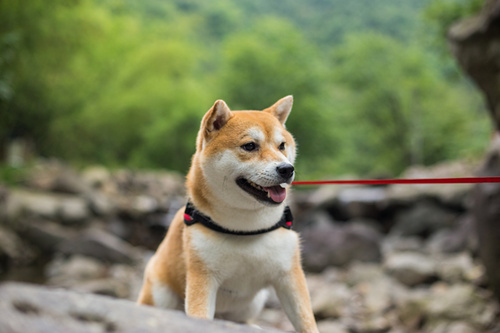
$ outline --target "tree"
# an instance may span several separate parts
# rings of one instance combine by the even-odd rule
[[[223,60],[224,66],[222,72],[222,91],[230,106],[235,109],[262,109],[271,105],[280,98],[290,94],[294,96],[293,112],[287,121],[287,127],[295,136],[299,145],[299,168],[303,174],[325,171],[326,161],[335,151],[336,135],[329,125],[331,110],[327,94],[328,86],[325,73],[321,71],[322,61],[316,57],[319,51],[305,40],[303,36],[286,21],[266,18],[259,21],[254,30],[233,35],[226,44]]]
[[[368,173],[397,174],[411,164],[431,164],[443,159],[457,158],[467,145],[463,138],[478,138],[473,113],[478,107],[477,100],[472,100],[458,87],[450,87],[440,74],[427,65],[429,61],[425,54],[416,46],[405,46],[390,38],[376,34],[358,34],[350,36],[334,55],[334,77],[337,82],[351,90],[353,97],[351,107],[347,108],[342,116],[344,127],[350,129],[343,134],[345,143],[343,155],[348,164],[360,173]],[[484,138],[487,132],[486,122],[477,121],[482,124],[479,133]]]

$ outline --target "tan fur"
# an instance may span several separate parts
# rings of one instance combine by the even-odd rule
[[[188,227],[183,222],[183,207],[175,216],[165,238],[148,264],[145,272],[143,286],[137,303],[172,308],[184,308],[189,316],[210,319],[217,317],[237,321],[246,322],[255,317],[264,305],[267,287],[274,287],[286,313],[298,332],[318,332],[312,312],[305,277],[301,267],[299,239],[296,232],[282,228],[258,236],[237,236],[222,234],[209,229],[198,223]],[[240,168],[243,175],[257,178],[260,186],[275,186],[272,179],[278,178],[273,171],[279,163],[293,163],[295,156],[295,142],[284,126],[292,105],[292,99],[289,95],[263,111],[230,111],[224,101],[218,100],[203,118],[196,143],[197,148],[186,182],[189,199],[197,209],[224,227],[236,230],[255,230],[273,225],[281,216],[285,203],[280,200],[272,204],[264,204],[236,186],[235,179]],[[259,149],[250,153],[242,148],[244,144],[258,140]],[[281,140],[287,145],[285,150],[278,148]]]

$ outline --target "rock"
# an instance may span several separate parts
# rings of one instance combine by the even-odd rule
[[[91,215],[87,203],[83,198],[77,197],[68,197],[61,200],[59,210],[58,212],[60,217],[61,222],[67,224],[78,223],[87,220]]]
[[[100,166],[92,166],[86,168],[81,175],[82,179],[93,189],[102,189],[105,184],[109,183],[111,179],[111,174],[107,168]]]
[[[107,262],[118,263],[132,263],[138,258],[138,251],[128,243],[104,231],[96,229],[86,230],[80,237],[63,242],[60,246],[59,249],[61,253],[70,255],[77,254],[88,256]]]
[[[484,2],[483,8],[477,15],[462,20],[454,24],[448,32],[448,38],[453,54],[462,68],[472,79],[477,85],[485,97],[486,104],[492,117],[494,127],[497,131],[496,137],[493,141],[491,149],[479,173],[480,176],[500,176],[500,138],[498,134],[500,127],[500,64],[498,60],[500,56],[500,49],[498,45],[500,14],[500,0],[489,0]],[[500,301],[500,267],[498,263],[500,252],[500,226],[498,222],[500,218],[500,184],[479,184],[474,191],[474,206],[473,210],[476,222],[479,239],[479,254],[485,266],[490,286]]]
[[[436,278],[436,264],[433,260],[426,256],[418,253],[406,252],[408,253],[395,253],[388,256],[385,261],[384,265],[389,274],[405,285],[410,287],[424,283],[430,282]]]
[[[358,283],[353,289],[362,297],[364,309],[370,316],[382,316],[392,305],[392,296],[395,292],[396,287],[392,279],[383,278],[385,279],[380,279]]]
[[[500,183],[485,183],[476,185],[473,193],[474,199],[473,212],[478,240],[478,248],[479,256],[486,269],[486,273],[490,287],[494,292],[500,302],[500,266],[497,259],[500,258],[500,191]],[[493,141],[489,152],[485,162],[480,171],[480,176],[500,176],[500,136],[498,133],[496,137]]]
[[[463,210],[467,205],[468,195],[473,187],[473,184],[447,184],[444,186],[441,184],[398,184],[389,186],[387,193],[388,206],[398,203],[412,203],[419,200],[426,199],[435,200],[447,206]],[[460,161],[452,161],[424,167],[420,166],[411,167],[402,174],[401,178],[415,179],[428,178],[472,177],[477,167],[475,162],[462,160]]]
[[[418,201],[416,205],[407,210],[404,210],[397,214],[395,220],[395,224],[391,231],[391,234],[401,236],[419,236],[425,238],[437,231],[444,228],[451,228],[454,224],[457,218],[457,214],[432,201]]]
[[[122,196],[132,202],[137,207],[150,207],[153,198],[158,209],[167,210],[171,199],[176,196],[184,196],[185,192],[183,178],[177,174],[165,172],[137,172],[122,170],[112,174],[112,183],[103,188],[105,194],[118,198]],[[147,194],[148,198],[145,200],[141,197]],[[148,203],[145,203],[147,199]]]
[[[377,317],[363,317],[357,320],[353,320],[352,323],[348,325],[350,332],[371,333],[383,333],[388,332],[391,328],[391,324],[388,319],[383,316]]]
[[[323,333],[349,333],[350,331],[341,323],[337,321],[333,320],[326,320],[318,322],[318,330]]]
[[[7,216],[9,220],[13,220],[22,214],[27,213],[34,216],[43,218],[56,219],[60,203],[60,198],[63,196],[50,194],[23,189],[11,189],[8,196],[6,206]]]
[[[97,216],[113,216],[116,212],[116,207],[112,199],[105,195],[100,192],[94,191],[86,193],[85,197],[89,207],[93,214]]]
[[[383,204],[386,200],[386,187],[354,187],[352,188],[347,188],[340,191],[338,195],[338,201],[342,209],[345,213],[348,219],[361,218],[378,218]]]
[[[107,264],[95,259],[78,255],[65,258],[61,256],[57,257],[46,266],[47,285],[68,288],[74,290],[111,296],[121,298],[126,298],[135,300],[142,284],[143,268],[116,264]]]
[[[293,332],[294,330],[293,326],[290,322],[286,315],[281,308],[275,309],[264,308],[264,309],[259,316],[256,321],[256,325],[261,328],[272,327],[279,329],[286,332]]]
[[[430,253],[455,253],[465,251],[469,251],[476,254],[478,250],[478,239],[474,225],[474,221],[473,217],[467,214],[467,215],[462,216],[458,219],[456,227],[449,229],[442,229],[430,236],[425,247]]]
[[[78,194],[85,193],[89,188],[83,180],[75,171],[59,161],[55,160],[49,160],[47,161],[39,161],[29,172],[25,182],[27,186],[41,191],[58,192],[70,194]]]
[[[103,263],[95,259],[86,257],[79,255],[75,255],[68,258],[58,257],[49,263],[46,268],[47,284],[67,288],[74,288],[80,283],[86,281],[98,279],[105,277],[107,273],[107,266]]]
[[[2,273],[8,269],[11,266],[22,264],[26,264],[30,262],[34,259],[36,255],[34,250],[21,239],[12,231],[4,227],[0,226],[0,273]]]
[[[441,280],[450,283],[455,283],[462,282],[466,281],[471,282],[480,278],[483,272],[482,266],[474,264],[470,254],[464,252],[453,256],[446,256],[439,260],[436,271]]]
[[[342,266],[354,261],[375,262],[381,259],[380,243],[381,235],[375,230],[364,225],[352,223],[348,224],[342,224],[322,223],[315,225],[301,233],[301,237],[303,240],[303,263],[306,270],[315,272],[319,272],[332,265],[337,266]]]
[[[475,327],[480,328],[482,332],[494,319],[498,310],[498,306],[493,302],[483,295],[473,286],[469,284],[456,284],[451,286],[440,284],[433,291],[424,310],[428,318],[428,325],[432,326],[434,322],[440,322],[444,320],[451,321],[465,321]]]
[[[74,230],[73,228],[66,226],[62,226],[55,222],[38,219],[24,219],[17,224],[17,231],[26,240],[37,247],[45,253],[52,254],[58,250],[62,243],[72,240],[77,236],[79,230]]]
[[[346,282],[350,286],[355,286],[358,284],[377,280],[386,278],[386,275],[380,264],[374,263],[353,262],[347,269],[342,280]],[[325,275],[328,271],[324,273]]]
[[[22,215],[26,215],[54,220],[60,220],[66,223],[76,223],[83,222],[91,216],[85,200],[79,196],[49,193],[22,189],[12,189],[8,197],[6,207],[8,218],[13,220]]]
[[[429,292],[425,290],[415,290],[415,291],[403,293],[395,298],[395,303],[398,310],[397,313],[398,320],[402,323],[405,328],[410,329],[418,329],[421,324],[424,320],[425,316],[425,311],[424,311],[429,295],[428,297]]]
[[[117,280],[112,278],[101,278],[87,281],[79,283],[77,286],[69,288],[73,290],[84,292],[110,296],[118,298],[129,298],[129,287],[126,282]]]
[[[480,331],[476,329],[467,323],[463,322],[455,322],[451,323],[447,322],[442,322],[440,323],[436,323],[432,325],[426,325],[426,332],[433,333],[449,333],[447,332],[456,333],[480,333]]]
[[[317,207],[328,212],[335,220],[341,221],[345,221],[357,218],[375,218],[379,217],[386,201],[386,192],[385,187],[341,186],[327,187],[318,189],[307,198],[304,203],[309,206],[313,207]]]
[[[349,288],[348,289],[344,283],[329,283],[320,288],[310,290],[311,296],[312,308],[314,313],[317,318],[339,318],[347,316],[349,313],[349,308],[353,295]]]
[[[0,332],[19,333],[31,332],[39,333],[122,332],[166,333],[173,332],[197,333],[201,332],[212,333],[255,333],[278,332],[273,330],[260,330],[244,325],[216,320],[212,321],[190,318],[177,311],[169,311],[157,308],[137,305],[131,301],[114,299],[109,297],[58,289],[51,289],[29,285],[13,283],[0,284]]]
[[[423,246],[423,242],[420,238],[415,236],[409,237],[404,237],[393,235],[384,238],[382,243],[382,247],[384,255],[387,256],[392,253],[399,252],[420,252],[424,249]]]
[[[448,40],[452,51],[459,64],[478,86],[485,96],[489,110],[496,128],[500,130],[500,79],[499,81],[500,65],[498,62],[500,55],[500,51],[498,47],[498,29],[500,18],[500,2],[497,0],[484,1],[484,5],[482,10],[474,16],[465,18],[451,26],[448,33]]]

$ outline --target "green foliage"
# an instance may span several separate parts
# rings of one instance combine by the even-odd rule
[[[358,35],[350,36],[335,55],[335,79],[350,89],[352,94],[351,105],[342,116],[343,128],[348,129],[341,136],[348,143],[342,146],[344,150],[342,160],[349,166],[365,174],[369,173],[390,174],[403,171],[408,165],[414,164],[429,165],[444,159],[452,159],[462,155],[467,148],[463,138],[467,138],[469,142],[476,140],[485,141],[485,134],[477,136],[475,123],[470,120],[476,116],[478,104],[463,88],[453,87],[437,72],[425,64],[429,61],[423,51],[414,45],[404,45],[388,37],[377,34]],[[484,129],[488,128],[485,119],[481,125]],[[363,133],[370,133],[369,138]]]
[[[476,9],[479,0],[441,0],[430,4],[424,12],[425,20],[419,18],[428,0],[401,0],[396,7],[392,0],[323,1],[213,0],[136,1],[132,0],[52,0],[49,7],[43,0],[0,1],[0,142],[3,146],[13,138],[24,137],[35,143],[37,152],[44,156],[65,158],[74,162],[175,169],[186,172],[201,118],[217,98],[222,98],[234,109],[263,109],[289,93],[294,95],[294,111],[286,124],[299,142],[298,167],[303,178],[345,173],[371,174],[378,173],[395,174],[411,164],[425,164],[481,152],[489,129],[479,99],[463,81],[444,76],[448,63],[434,55],[440,52],[425,36],[442,34],[451,21]]]
[[[478,13],[484,4],[485,0],[436,0],[430,2],[423,12],[423,22],[425,25],[425,29],[421,31],[422,41],[426,48],[433,52],[439,57],[440,65],[440,70],[450,79],[455,81],[461,79],[461,74],[456,64],[449,51],[449,46],[447,42],[448,31],[453,24],[461,19],[472,16],[473,14]]]
[[[11,186],[18,185],[25,179],[26,179],[27,173],[28,173],[27,168],[22,168],[14,167],[1,163],[0,164],[0,184],[11,185]]]

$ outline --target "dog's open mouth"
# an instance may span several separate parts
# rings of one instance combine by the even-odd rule
[[[268,187],[264,187],[254,183],[246,179],[242,178],[237,178],[236,182],[242,189],[260,201],[273,204],[280,204],[285,200],[286,196],[286,187],[289,185],[285,183],[279,185]]]

